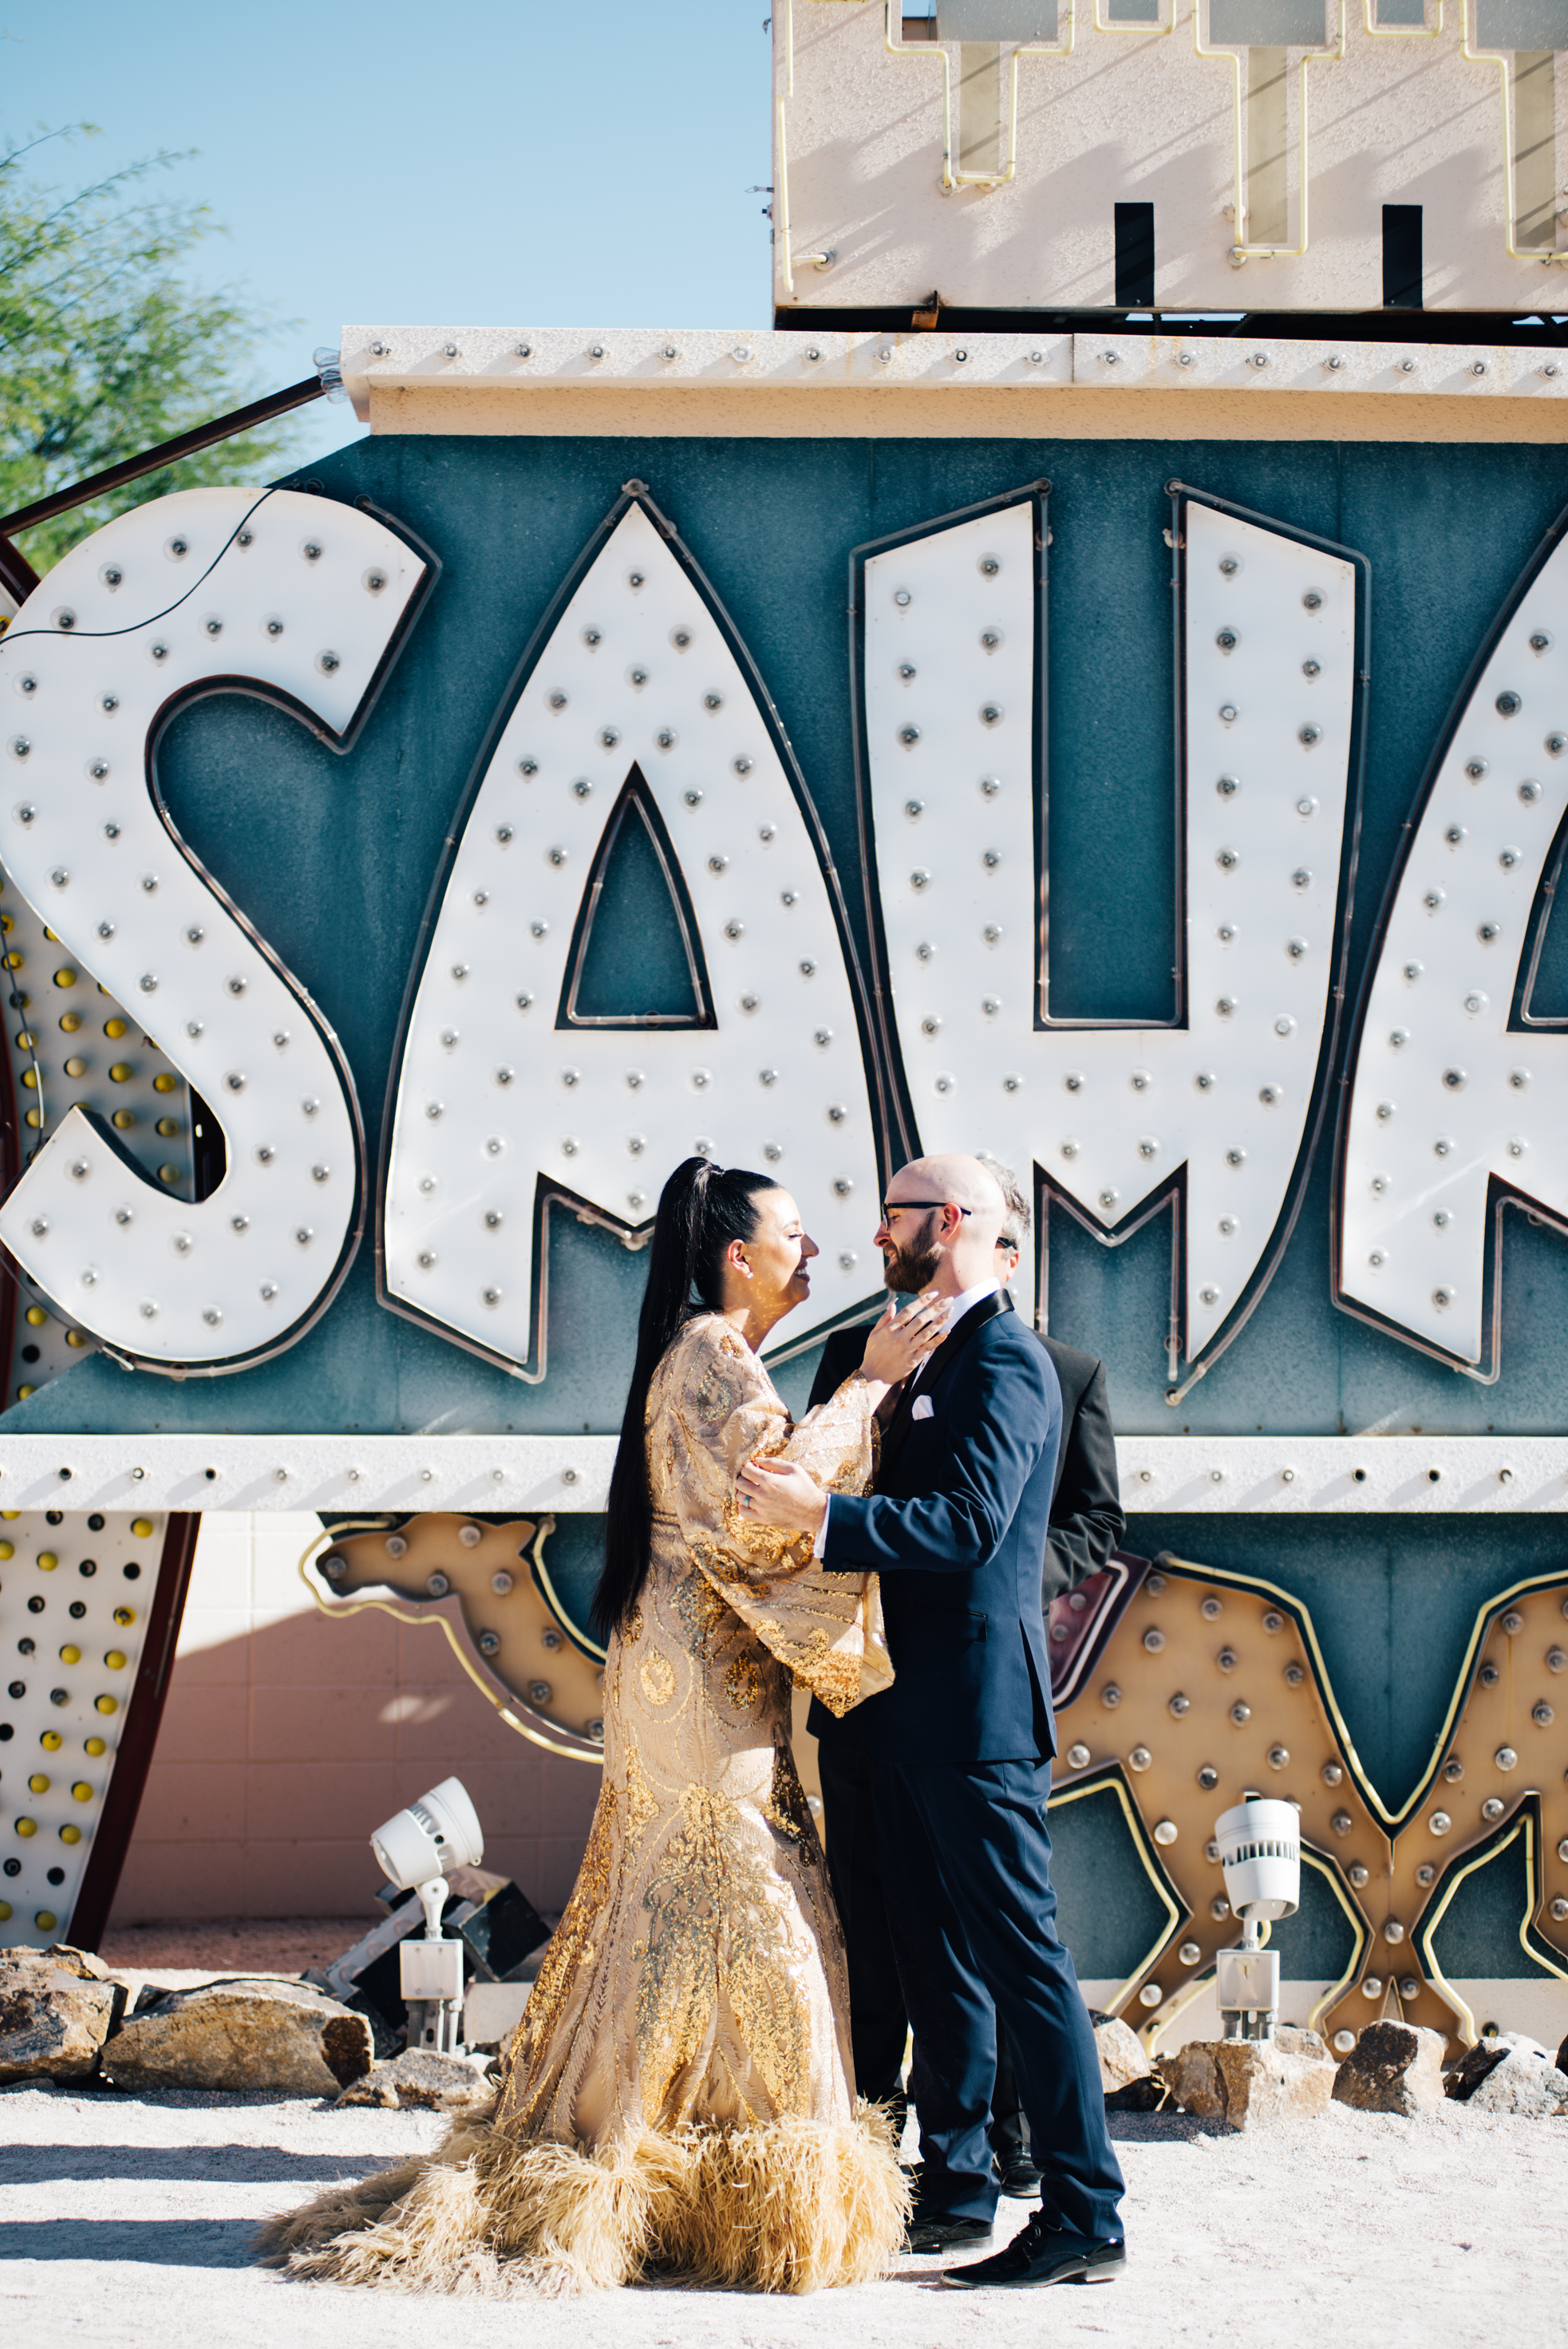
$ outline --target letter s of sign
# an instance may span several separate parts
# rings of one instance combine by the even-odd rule
[[[1532,1016],[1531,997],[1562,861],[1568,802],[1568,543],[1563,514],[1535,551],[1467,677],[1419,793],[1378,920],[1377,942],[1357,1014],[1342,1123],[1336,1193],[1335,1301],[1347,1310],[1484,1381],[1499,1370],[1497,1301],[1501,1207],[1511,1200],[1568,1234],[1563,1095],[1565,1022]],[[1488,1267],[1486,1240],[1495,1213],[1499,1244]]]
[[[0,750],[11,790],[0,805],[0,861],[66,949],[137,1015],[223,1129],[227,1170],[207,1199],[181,1201],[148,1179],[100,1118],[72,1108],[0,1207],[0,1239],[37,1288],[126,1363],[179,1373],[228,1371],[284,1350],[324,1310],[344,1278],[362,1231],[365,1178],[361,1124],[348,1062],[320,1013],[175,834],[156,792],[156,741],[176,708],[202,694],[237,688],[279,703],[337,749],[348,748],[437,568],[373,514],[301,492],[206,488],[153,501],[119,517],[69,552],[32,594],[0,644],[0,683],[23,686],[25,716]]]
[[[874,924],[887,944],[892,1032],[925,1151],[987,1149],[1021,1173],[1037,1164],[1051,1195],[1107,1246],[1129,1237],[1167,1197],[1174,1200],[1182,1281],[1179,1326],[1189,1376],[1199,1375],[1237,1334],[1272,1277],[1297,1214],[1324,1106],[1349,921],[1349,858],[1359,798],[1366,613],[1364,557],[1170,483],[1177,550],[1179,721],[1183,750],[1180,1011],[1174,1024],[1054,1020],[1050,1014],[1045,776],[1034,774],[1044,667],[1045,484],[857,550],[850,603],[863,616],[861,768],[875,820]]]

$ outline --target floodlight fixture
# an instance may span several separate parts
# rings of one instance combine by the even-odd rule
[[[1297,1912],[1300,1899],[1300,1809],[1292,1802],[1251,1795],[1220,1815],[1215,1828],[1230,1906],[1243,1922],[1241,1945],[1217,1952],[1216,1984],[1223,2033],[1227,2038],[1272,2039],[1277,2019],[1280,1993],[1280,1954],[1262,1946],[1263,1925]]]
[[[400,1991],[410,2010],[410,2044],[413,2045],[417,2008],[421,2044],[451,2053],[457,2047],[463,1981],[462,1942],[442,1938],[442,1919],[448,1894],[447,1871],[457,1866],[478,1867],[483,1857],[483,1837],[474,1806],[461,1781],[452,1775],[388,1820],[369,1837],[376,1860],[396,1889],[415,1890],[425,1917],[425,1937],[407,1936],[400,1945]],[[435,2007],[433,2022],[426,2023],[425,2009]]]

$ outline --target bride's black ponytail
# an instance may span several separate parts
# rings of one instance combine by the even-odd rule
[[[721,1169],[699,1155],[683,1162],[670,1177],[661,1194],[649,1252],[649,1278],[639,1318],[638,1345],[609,1495],[606,1533],[606,1560],[591,1609],[591,1626],[601,1639],[631,1616],[646,1576],[651,1539],[651,1506],[646,1464],[645,1415],[651,1377],[670,1343],[694,1310],[720,1307],[722,1261],[731,1242],[751,1238],[756,1227],[756,1197],[778,1187],[774,1177],[735,1169]]]

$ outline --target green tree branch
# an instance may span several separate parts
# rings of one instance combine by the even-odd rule
[[[28,164],[48,142],[74,132],[46,131],[0,147],[0,512],[9,512],[174,437],[258,396],[241,370],[260,326],[275,323],[234,287],[200,294],[177,275],[178,264],[214,228],[206,206],[159,199],[146,185],[151,174],[189,159],[165,151],[63,194],[28,176]],[[40,573],[113,513],[180,488],[271,477],[286,463],[294,427],[282,420],[199,453],[27,532],[17,543]],[[91,125],[79,124],[74,134],[95,135]]]

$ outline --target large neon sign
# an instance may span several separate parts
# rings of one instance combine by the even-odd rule
[[[857,735],[867,911],[882,971],[863,973],[820,820],[764,681],[717,595],[640,482],[617,499],[521,658],[454,823],[413,969],[387,1108],[376,1211],[380,1301],[523,1377],[540,1380],[551,1201],[638,1241],[666,1165],[691,1149],[780,1167],[824,1244],[817,1327],[848,1319],[877,1289],[867,1237],[878,1181],[910,1148],[978,1144],[1037,1171],[1046,1196],[1110,1247],[1173,1206],[1172,1394],[1236,1338],[1268,1284],[1297,1213],[1329,1093],[1351,904],[1366,669],[1367,566],[1351,551],[1172,483],[1180,881],[1176,1019],[1137,1029],[1051,1015],[1045,485],[1041,484],[855,550]],[[90,1105],[57,1118],[0,1208],[0,1236],[30,1285],[121,1361],[177,1374],[232,1371],[287,1348],[329,1307],[359,1240],[370,1184],[351,1070],[307,992],[176,837],[157,793],[157,743],[174,709],[203,693],[262,695],[347,750],[434,578],[434,563],[383,516],[299,492],[206,492],[157,501],[109,525],[57,566],[0,642],[12,788],[0,861],[65,957],[134,1013],[223,1136],[216,1164],[154,1167]],[[1337,1300],[1399,1338],[1486,1374],[1481,1298],[1489,1197],[1527,1196],[1537,1215],[1568,1226],[1539,1117],[1549,1044],[1528,1003],[1568,783],[1563,557],[1544,555],[1490,639],[1438,760],[1391,895],[1359,1022],[1337,1165]],[[606,1016],[581,989],[607,858],[636,826],[666,880],[691,981],[687,1012]]]

